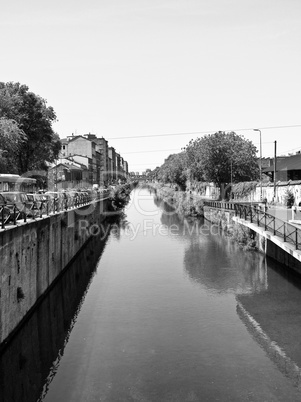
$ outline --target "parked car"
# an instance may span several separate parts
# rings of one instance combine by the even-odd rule
[[[47,197],[47,195],[40,193],[28,193],[27,196],[30,202],[34,205],[33,209],[36,210],[36,215],[38,216],[42,214],[46,214],[47,213],[49,208],[47,204],[49,199],[49,197]]]
[[[68,209],[70,207],[71,203],[71,197],[67,190],[60,192],[60,196],[62,209]]]
[[[4,197],[0,194],[0,229],[3,223],[4,225],[9,221],[10,215],[10,211],[7,207],[7,203]]]
[[[69,198],[70,196],[70,206],[73,207],[78,205],[79,201],[79,197],[78,192],[77,192],[74,190],[69,190],[66,192],[68,195]]]
[[[32,202],[29,201],[27,196],[25,193],[21,192],[2,192],[1,194],[4,198],[6,202],[6,207],[9,209],[10,213],[10,220],[18,219],[23,218],[27,216],[33,216],[33,206]]]
[[[48,191],[43,195],[46,196],[49,200],[49,212],[57,212],[61,210],[61,203],[62,197],[59,192],[54,192]]]

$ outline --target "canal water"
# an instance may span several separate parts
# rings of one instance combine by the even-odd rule
[[[0,402],[16,401],[71,402],[96,401],[296,401],[301,401],[301,287],[300,279],[284,272],[283,268],[258,253],[244,251],[222,234],[216,226],[200,220],[180,220],[170,208],[146,189],[137,188],[132,194],[130,203],[117,223],[113,221],[100,228],[84,250],[2,354],[0,364]]]

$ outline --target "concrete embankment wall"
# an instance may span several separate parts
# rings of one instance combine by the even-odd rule
[[[48,217],[25,223],[20,223],[15,227],[8,228],[0,231],[0,340],[0,344],[9,337],[55,280],[85,244],[92,234],[91,226],[97,232],[108,208],[109,200],[105,199],[80,208],[55,214]]]
[[[285,242],[284,243],[282,238],[275,236],[254,224],[239,218],[235,216],[235,212],[221,209],[204,206],[204,217],[209,221],[220,226],[223,230],[227,231],[230,235],[237,229],[244,232],[244,235],[249,237],[256,246],[259,251],[267,255],[288,268],[300,273],[301,273],[301,252],[295,248],[292,244]]]

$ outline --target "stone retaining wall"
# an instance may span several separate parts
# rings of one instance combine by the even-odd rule
[[[109,200],[105,199],[80,208],[55,214],[44,218],[25,223],[20,223],[16,226],[0,231],[0,279],[1,283],[0,294],[0,344],[9,337],[61,273],[85,244],[91,235],[89,229],[93,224],[96,230],[104,219]]]

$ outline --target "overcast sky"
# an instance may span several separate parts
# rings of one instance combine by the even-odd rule
[[[0,23],[0,81],[13,81],[28,85],[30,90],[46,99],[56,112],[59,121],[53,127],[62,138],[72,134],[95,133],[106,138],[110,144],[128,160],[130,171],[141,171],[161,165],[169,154],[178,152],[192,139],[197,138],[198,134],[157,136],[168,133],[197,133],[233,130],[251,140],[259,147],[259,134],[251,129],[261,127],[263,156],[273,156],[275,139],[279,154],[301,150],[301,127],[280,129],[267,127],[301,125],[301,0],[88,0],[84,1],[68,0],[16,0],[1,2]],[[129,139],[124,137],[148,135],[153,137]]]

